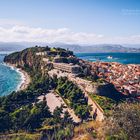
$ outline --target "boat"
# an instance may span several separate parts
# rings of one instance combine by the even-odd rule
[[[106,57],[109,59],[113,59],[113,57],[111,56]]]

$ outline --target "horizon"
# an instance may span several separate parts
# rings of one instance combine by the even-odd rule
[[[127,2],[124,0],[113,0],[115,1],[107,0],[79,0],[75,1],[73,0],[69,1],[61,0],[57,1],[57,0],[45,0],[37,1],[29,0],[20,1],[16,0],[10,1],[11,0],[0,1],[1,14],[0,12],[0,42],[32,42],[53,43],[58,42],[70,44],[88,45],[101,44],[136,44],[140,44],[140,34],[139,30],[140,12],[140,1],[134,0],[128,0]]]

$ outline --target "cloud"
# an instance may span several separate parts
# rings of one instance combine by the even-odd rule
[[[0,26],[5,27],[11,27],[17,25],[24,25],[26,24],[22,22],[17,20],[12,19],[0,18]]]
[[[45,42],[49,43],[58,42],[68,43],[83,44],[90,44],[109,43],[128,43],[132,44],[133,43],[140,43],[140,35],[136,35],[125,37],[108,37],[101,34],[88,33],[82,32],[74,32],[67,28],[53,29],[38,28],[21,25],[16,25],[5,27],[6,26],[1,26],[1,23],[0,25],[0,41],[5,42],[19,42],[23,41],[34,42]]]

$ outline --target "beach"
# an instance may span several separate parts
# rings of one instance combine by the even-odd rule
[[[28,74],[28,73],[23,70],[18,68],[18,72],[20,73],[22,79],[20,84],[19,85],[17,89],[17,91],[24,90],[27,88],[30,83],[31,80],[29,75]]]
[[[14,69],[20,74],[21,78],[21,81],[17,87],[16,91],[25,90],[27,88],[31,81],[31,79],[27,72],[26,72],[20,68],[17,68],[14,64],[4,63],[12,69]]]

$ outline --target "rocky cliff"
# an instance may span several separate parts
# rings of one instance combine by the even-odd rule
[[[71,53],[71,51],[60,48],[49,48],[48,46],[46,47],[35,46],[35,47],[24,49],[24,50],[19,52],[15,52],[9,55],[5,56],[4,61],[4,62],[9,63],[18,67],[25,68],[29,68],[33,70],[38,70],[42,68],[43,63],[42,58],[47,57],[49,58],[54,57],[58,55],[65,57],[74,56],[72,51]],[[45,57],[44,55],[38,55],[36,54],[41,52],[46,52],[46,53]]]

